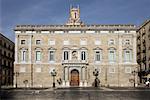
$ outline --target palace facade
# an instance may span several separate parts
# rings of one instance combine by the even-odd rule
[[[51,87],[53,84],[53,77],[51,73],[55,68],[56,74],[55,80],[56,84],[56,87],[65,87],[74,86],[85,87],[92,86],[95,78],[93,72],[96,68],[99,73],[98,77],[101,86],[122,86],[120,87],[128,86],[132,86],[137,83],[137,75],[132,72],[137,71],[136,52],[136,26],[132,25],[99,25],[87,25],[83,23],[80,19],[80,9],[71,7],[70,10],[70,15],[69,19],[67,23],[63,25],[17,25],[14,30],[15,30],[15,42],[16,46],[15,51],[15,67],[14,71],[18,73],[17,77],[15,77],[14,83],[18,85],[18,87]]]

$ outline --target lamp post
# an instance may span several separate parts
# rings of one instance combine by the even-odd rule
[[[132,71],[132,73],[134,77],[134,88],[135,86],[135,76],[137,72],[135,71],[136,70]]]
[[[55,88],[55,77],[57,74],[57,73],[54,68],[52,72],[51,71],[51,75],[53,78],[53,88]]]
[[[15,72],[14,75],[15,73],[16,80],[16,84],[15,85],[17,89],[17,79],[19,75],[19,72]]]
[[[93,72],[93,74],[95,77],[94,86],[97,87],[98,87],[99,81],[97,77],[99,74],[98,68],[97,70],[96,68]]]

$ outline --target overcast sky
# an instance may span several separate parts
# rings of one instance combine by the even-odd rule
[[[14,41],[15,36],[13,30],[14,27],[18,24],[64,24],[67,22],[69,15],[69,9],[70,5],[74,5],[75,6],[79,5],[80,6],[81,14],[81,19],[84,23],[89,24],[134,24],[138,26],[144,22],[145,20],[150,19],[150,0],[0,0],[0,31],[7,37]]]

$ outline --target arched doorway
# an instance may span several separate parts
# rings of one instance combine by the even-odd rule
[[[70,86],[79,86],[79,71],[75,69],[74,68],[71,72],[71,75]]]

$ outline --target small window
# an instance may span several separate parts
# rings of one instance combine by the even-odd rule
[[[86,53],[87,52],[83,51],[81,53],[81,60],[86,60]]]
[[[110,39],[109,41],[109,45],[114,45],[115,43],[114,39]]]
[[[41,44],[41,40],[36,40],[36,44]]]
[[[100,51],[96,51],[95,54],[95,60],[96,62],[99,61],[97,62],[101,61],[101,51],[99,50]]]
[[[69,60],[69,52],[68,51],[64,51],[63,56],[63,60]]]
[[[49,61],[54,61],[54,51],[49,51]]]
[[[125,45],[130,45],[130,40],[128,39],[125,40]]]
[[[21,44],[25,44],[25,40],[21,40]]]

